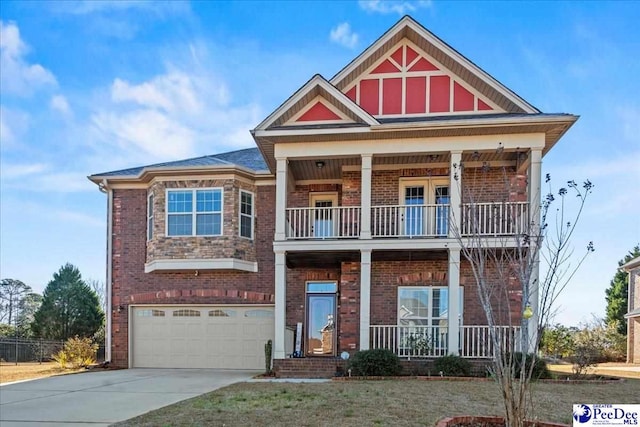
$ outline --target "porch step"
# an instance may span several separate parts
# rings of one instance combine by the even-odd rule
[[[346,364],[345,361],[339,358],[319,358],[309,357],[307,358],[273,359],[273,367],[276,377],[281,378],[332,378],[338,373],[344,372]]]

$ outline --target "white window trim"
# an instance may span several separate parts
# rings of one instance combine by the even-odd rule
[[[147,230],[147,241],[153,240],[154,216],[155,207],[154,204],[155,199],[153,193],[149,193],[147,199],[147,224],[146,222]]]
[[[245,190],[240,189],[239,192],[238,209],[239,207],[238,216],[238,233],[239,237],[250,240],[253,240],[255,235],[255,193]],[[242,213],[242,194],[245,193],[251,195],[251,215],[247,215]],[[251,221],[251,233],[250,237],[244,236],[242,234],[242,220],[243,216],[245,217],[249,216]]]
[[[449,177],[435,177],[415,178],[400,178],[399,183],[399,201],[398,205],[404,205],[405,193],[405,187],[424,186],[425,190],[425,200],[424,204],[429,205],[435,204],[435,193],[436,187],[447,186],[451,192]]]
[[[400,295],[401,290],[406,289],[430,289],[427,309],[429,316],[427,317],[419,317],[419,319],[427,319],[431,324],[434,319],[448,319],[448,313],[449,309],[447,301],[447,316],[435,318],[432,316],[433,310],[433,289],[449,289],[449,286],[399,286],[397,289],[397,302],[396,325],[401,326],[399,317],[401,306],[399,294]],[[463,326],[464,292],[464,287],[460,285],[460,290],[459,297],[460,301],[459,322],[459,326]],[[447,297],[448,299],[448,292]]]
[[[224,191],[223,187],[205,187],[201,188],[165,188],[165,236],[172,238],[195,237],[218,237],[224,235]],[[221,218],[220,234],[204,234],[200,235],[196,234],[197,205],[197,198],[196,191],[211,191],[219,190],[221,194],[220,219]],[[168,194],[173,191],[192,191],[192,210],[190,214],[192,215],[192,235],[169,235],[168,230],[168,219],[170,214],[168,206],[169,202]],[[218,213],[216,212],[199,212],[202,214]],[[183,213],[172,213],[177,215],[184,214],[188,214],[185,212]]]

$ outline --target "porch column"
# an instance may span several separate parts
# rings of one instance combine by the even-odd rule
[[[286,313],[286,253],[282,251],[280,252],[275,252],[275,309],[274,317],[275,329],[273,350],[274,359],[285,359],[285,345]]]
[[[360,238],[365,239],[371,239],[371,191],[372,169],[372,154],[362,154],[361,157],[362,164],[361,175],[361,208],[360,231]]]
[[[450,248],[448,252],[449,254],[448,279],[448,326],[449,330],[448,339],[448,354],[459,355],[460,335],[460,296],[460,248]]]
[[[371,277],[371,250],[362,250],[361,253],[360,280],[360,337],[359,341],[360,345],[360,350],[368,350],[370,341],[370,299]]]
[[[529,181],[528,185],[530,221],[532,233],[537,236],[540,232],[541,181],[542,149],[531,149],[531,159],[529,171]],[[534,352],[538,333],[539,305],[539,253],[540,247],[535,247],[534,252],[533,263],[528,291],[529,292],[524,295],[528,297],[528,301],[523,301],[523,304],[530,303],[534,315],[529,319],[527,326],[528,340],[528,352]],[[539,242],[539,239],[534,240]]]
[[[451,151],[450,172],[450,223],[448,237],[453,238],[462,235],[461,224],[462,224],[461,215],[462,210],[461,207],[462,199],[461,195],[462,189],[462,182],[461,159],[462,151]]]
[[[275,217],[275,234],[274,241],[284,241],[286,238],[286,230],[287,180],[288,175],[287,166],[287,158],[279,158],[275,161],[277,162],[276,177],[276,194]]]

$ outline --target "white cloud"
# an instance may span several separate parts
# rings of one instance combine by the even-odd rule
[[[62,95],[56,95],[51,98],[50,102],[50,106],[53,110],[58,112],[65,116],[69,116],[73,114],[69,106],[67,99]]]
[[[148,109],[143,109],[120,113],[99,113],[93,117],[93,123],[97,129],[103,133],[106,137],[118,143],[120,150],[138,154],[142,157],[147,156],[148,160],[157,160],[176,159],[189,156],[193,152],[194,134],[192,130],[160,112]]]
[[[333,28],[330,33],[330,39],[331,41],[344,46],[351,49],[355,48],[358,42],[359,36],[353,32],[348,22],[344,22]]]
[[[619,116],[622,126],[624,136],[628,139],[640,143],[640,108],[633,106],[625,106],[617,108],[617,115]]]
[[[13,21],[6,24],[0,20],[0,68],[2,71],[0,74],[0,85],[2,93],[9,93],[24,96],[29,95],[40,87],[57,85],[56,79],[52,73],[39,64],[29,64],[24,58],[28,52],[28,47],[21,39],[18,26]]]
[[[30,116],[26,113],[18,110],[8,109],[7,107],[0,105],[0,146],[3,150],[14,147],[19,144],[22,136],[27,130],[29,126]]]
[[[385,0],[360,0],[359,5],[364,11],[385,14],[396,13],[400,15],[404,15],[408,13],[413,12],[420,8],[432,7],[432,1],[430,0],[407,1]]]
[[[3,164],[2,166],[1,175],[3,179],[7,179],[24,178],[24,177],[44,172],[48,168],[46,164],[38,163],[33,163],[31,164]]]

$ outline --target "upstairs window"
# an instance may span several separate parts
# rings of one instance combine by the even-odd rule
[[[223,206],[222,189],[215,189],[185,190],[167,190],[167,236],[217,236],[222,235],[222,214]]]
[[[151,240],[153,237],[153,220],[154,198],[153,194],[148,195],[147,217],[147,240]]]
[[[240,190],[240,236],[253,240],[254,207],[254,203],[253,202],[254,198],[254,194],[246,191]]]

